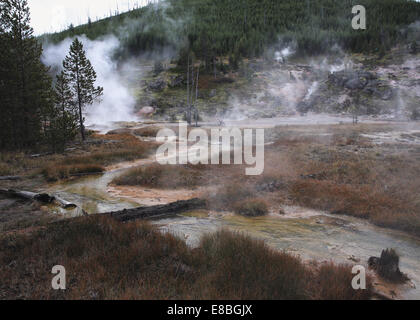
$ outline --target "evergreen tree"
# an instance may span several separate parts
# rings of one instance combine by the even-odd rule
[[[95,83],[97,76],[89,60],[87,59],[86,54],[83,48],[83,44],[76,38],[71,45],[69,54],[63,62],[64,71],[65,77],[74,98],[74,102],[78,109],[79,125],[80,130],[83,141],[86,139],[84,124],[83,110],[86,106],[90,105],[103,94],[103,87],[95,87]]]
[[[0,0],[1,17],[0,24],[0,38],[1,44],[0,55],[0,88],[2,116],[0,126],[0,148],[14,148],[31,147],[37,144],[41,139],[41,116],[44,108],[49,108],[53,102],[53,95],[50,77],[48,75],[48,68],[41,63],[42,48],[33,35],[33,30],[30,26],[30,15],[27,0]]]
[[[53,126],[56,138],[59,142],[61,146],[65,146],[67,143],[75,138],[77,132],[78,114],[77,109],[74,104],[73,99],[72,93],[66,73],[63,71],[56,77],[55,92],[55,108],[57,109],[52,113],[56,116],[54,126]]]

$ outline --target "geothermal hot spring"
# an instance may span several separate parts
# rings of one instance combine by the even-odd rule
[[[374,226],[367,221],[347,216],[330,215],[329,213],[298,207],[284,207],[285,217],[272,211],[268,216],[256,218],[246,218],[227,212],[197,211],[170,218],[152,221],[164,232],[170,232],[182,238],[192,247],[197,246],[201,235],[224,228],[245,233],[262,240],[274,248],[301,256],[304,260],[330,261],[365,265],[369,257],[378,256],[384,248],[396,248],[401,257],[401,269],[413,282],[412,287],[402,292],[402,297],[408,299],[418,299],[420,295],[420,288],[414,288],[420,285],[420,239],[408,235],[404,233]],[[117,192],[110,186],[111,181],[134,166],[144,165],[153,163],[155,158],[114,165],[101,175],[85,177],[75,180],[50,185],[45,191],[56,194],[78,205],[79,209],[67,210],[52,208],[58,212],[70,216],[81,215],[81,209],[90,214],[114,211],[146,205],[160,204],[193,197],[193,193],[186,191],[141,190]],[[147,126],[133,116],[135,101],[123,82],[132,76],[135,77],[147,71],[147,66],[129,65],[117,69],[109,54],[118,46],[118,42],[114,37],[105,40],[92,42],[84,38],[89,58],[97,69],[99,84],[105,87],[105,95],[101,103],[94,105],[87,117],[87,124],[89,128],[105,133],[110,130],[123,127],[122,122],[130,122],[133,129]],[[271,128],[275,126],[302,125],[324,125],[353,122],[351,118],[341,116],[321,115],[314,115],[306,117],[296,116],[251,120],[241,116],[234,116],[225,120],[226,126],[253,128]],[[59,45],[47,47],[44,60],[48,65],[59,66],[71,42],[70,38]],[[205,127],[211,128],[218,125],[217,120],[201,123]],[[379,134],[369,137],[373,139],[384,139],[383,135]],[[365,123],[374,122],[361,117],[360,121]],[[315,84],[310,90],[317,90]],[[357,264],[349,259],[357,259]],[[119,73],[123,70],[124,76]]]

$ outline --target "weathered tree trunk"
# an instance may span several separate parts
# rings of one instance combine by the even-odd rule
[[[0,181],[16,181],[21,179],[21,177],[19,176],[0,176]]]
[[[77,206],[77,205],[59,197],[56,195],[55,194],[54,199],[61,207],[65,209],[69,209],[76,208]]]
[[[102,215],[107,215],[112,217],[119,221],[123,222],[136,220],[141,219],[147,219],[161,217],[166,216],[170,216],[189,211],[194,210],[203,209],[207,207],[207,201],[200,199],[190,199],[192,200],[179,201],[165,205],[160,205],[147,207],[143,207],[132,209],[128,209],[120,211],[101,214]]]
[[[57,196],[53,196],[45,193],[37,193],[26,191],[17,190],[9,189],[0,189],[0,193],[10,197],[15,197],[32,201],[38,201],[43,203],[47,203],[47,204],[55,202],[63,208],[66,209],[76,208],[78,206],[70,202]]]
[[[23,191],[10,189],[9,190],[5,189],[0,189],[0,193],[6,195],[34,201],[37,201],[45,203],[51,203],[54,201],[54,197],[52,197],[49,195],[45,193],[36,193],[27,191]]]

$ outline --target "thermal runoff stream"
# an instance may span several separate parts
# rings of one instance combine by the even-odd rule
[[[401,256],[401,269],[413,282],[399,293],[403,299],[415,299],[420,297],[420,289],[414,285],[420,283],[420,239],[401,232],[377,227],[362,219],[341,215],[333,215],[326,212],[295,206],[283,206],[271,210],[267,216],[254,218],[243,217],[230,212],[220,212],[205,210],[196,211],[177,216],[152,221],[163,232],[169,232],[183,239],[192,247],[198,246],[201,237],[205,234],[215,232],[223,228],[247,234],[255,238],[263,240],[273,248],[300,256],[306,261],[314,260],[319,262],[332,261],[339,263],[355,263],[367,266],[368,257],[377,255],[385,248],[395,248]],[[178,190],[163,190],[138,187],[114,188],[111,182],[132,168],[152,164],[157,160],[154,156],[147,159],[118,164],[108,168],[104,174],[86,177],[50,185],[47,192],[56,194],[76,204],[89,214],[101,213],[157,204],[165,204],[179,200],[185,200],[195,197],[200,191]],[[340,117],[313,117],[310,123],[301,124],[303,118],[279,119],[257,120],[253,125],[261,127],[272,127],[278,125],[301,125],[303,129],[308,125],[327,125],[352,120]],[[81,215],[80,208],[69,211],[55,209],[70,216]],[[233,126],[250,128],[251,124],[238,121],[228,124]],[[207,128],[212,128],[212,124],[207,124]],[[139,123],[140,128],[145,126]],[[282,214],[278,214],[281,208]]]

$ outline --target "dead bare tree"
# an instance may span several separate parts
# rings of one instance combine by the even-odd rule
[[[193,122],[193,118],[195,121],[195,126],[198,126],[198,122],[199,118],[198,110],[196,105],[198,98],[199,93],[199,89],[198,84],[199,86],[200,69],[201,63],[197,68],[196,74],[194,73],[195,65],[193,59],[190,66],[190,57],[188,54],[187,77],[187,103],[186,120],[190,126]],[[194,90],[195,92],[195,99],[194,96]],[[193,116],[194,113],[194,118]]]

